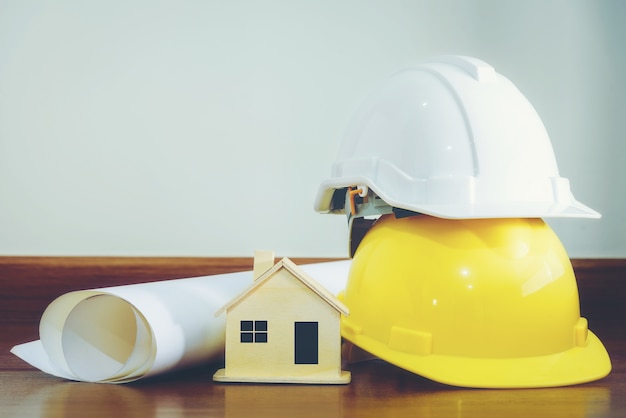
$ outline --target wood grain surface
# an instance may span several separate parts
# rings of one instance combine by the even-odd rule
[[[32,368],[8,352],[13,345],[38,338],[38,321],[47,304],[59,295],[72,290],[214,274],[252,269],[252,258],[149,258],[89,257],[0,257],[0,417],[111,417],[194,417],[198,416],[259,417],[402,417],[626,417],[626,259],[576,259],[572,261],[578,281],[582,314],[589,319],[590,327],[602,340],[611,356],[613,370],[608,377],[588,384],[559,388],[512,390],[475,390],[451,387],[430,381],[378,360],[351,365],[352,383],[346,386],[215,384],[211,377],[220,364],[208,364],[185,371],[124,385],[107,385],[70,382],[48,376]],[[293,258],[296,263],[302,264],[331,259]]]

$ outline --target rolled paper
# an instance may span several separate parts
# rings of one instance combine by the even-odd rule
[[[224,357],[225,337],[225,315],[215,316],[215,312],[253,283],[253,271],[240,272],[77,291],[64,294],[53,301],[45,310],[39,324],[40,339],[13,347],[11,352],[33,366],[51,375],[77,381],[107,383],[124,383],[206,362],[218,361]],[[335,295],[343,290],[347,281],[350,260],[301,265],[304,271]]]

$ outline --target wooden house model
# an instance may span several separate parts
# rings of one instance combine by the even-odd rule
[[[216,316],[226,312],[225,368],[217,371],[212,379],[221,382],[263,382],[286,383],[337,384],[350,383],[350,373],[341,369],[341,351],[340,316],[348,314],[348,308],[326,289],[309,276],[288,258],[284,258],[274,265],[273,253],[265,253],[264,259],[259,251],[255,255],[255,281],[245,291],[216,312]]]

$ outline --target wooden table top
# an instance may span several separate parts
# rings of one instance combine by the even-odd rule
[[[496,390],[457,388],[438,384],[378,360],[351,365],[352,383],[346,386],[215,384],[211,377],[220,364],[208,364],[188,370],[123,385],[112,385],[71,382],[49,376],[29,366],[8,352],[13,345],[38,338],[37,324],[42,311],[53,298],[71,290],[181,277],[187,277],[250,269],[251,259],[54,258],[20,257],[0,257],[0,408],[0,417],[184,417],[206,416],[251,417],[364,417],[403,416],[428,417],[626,417],[626,309],[622,301],[626,293],[626,260],[574,260],[581,299],[581,311],[590,320],[590,327],[603,342],[611,356],[613,371],[604,380],[568,387],[537,389]],[[312,259],[294,259],[301,263]]]

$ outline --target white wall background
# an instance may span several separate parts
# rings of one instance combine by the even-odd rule
[[[604,214],[602,220],[550,220],[572,257],[626,257],[625,175],[622,168],[626,148],[623,125],[626,114],[626,2],[568,0],[322,1],[86,1],[0,0],[0,255],[145,255],[250,256],[254,249],[267,248],[288,256],[347,256],[345,218],[318,214],[311,209],[319,183],[327,177],[347,121],[367,92],[395,70],[433,55],[455,53],[480,57],[514,82],[536,107],[550,133],[562,176],[569,178],[576,198]]]

